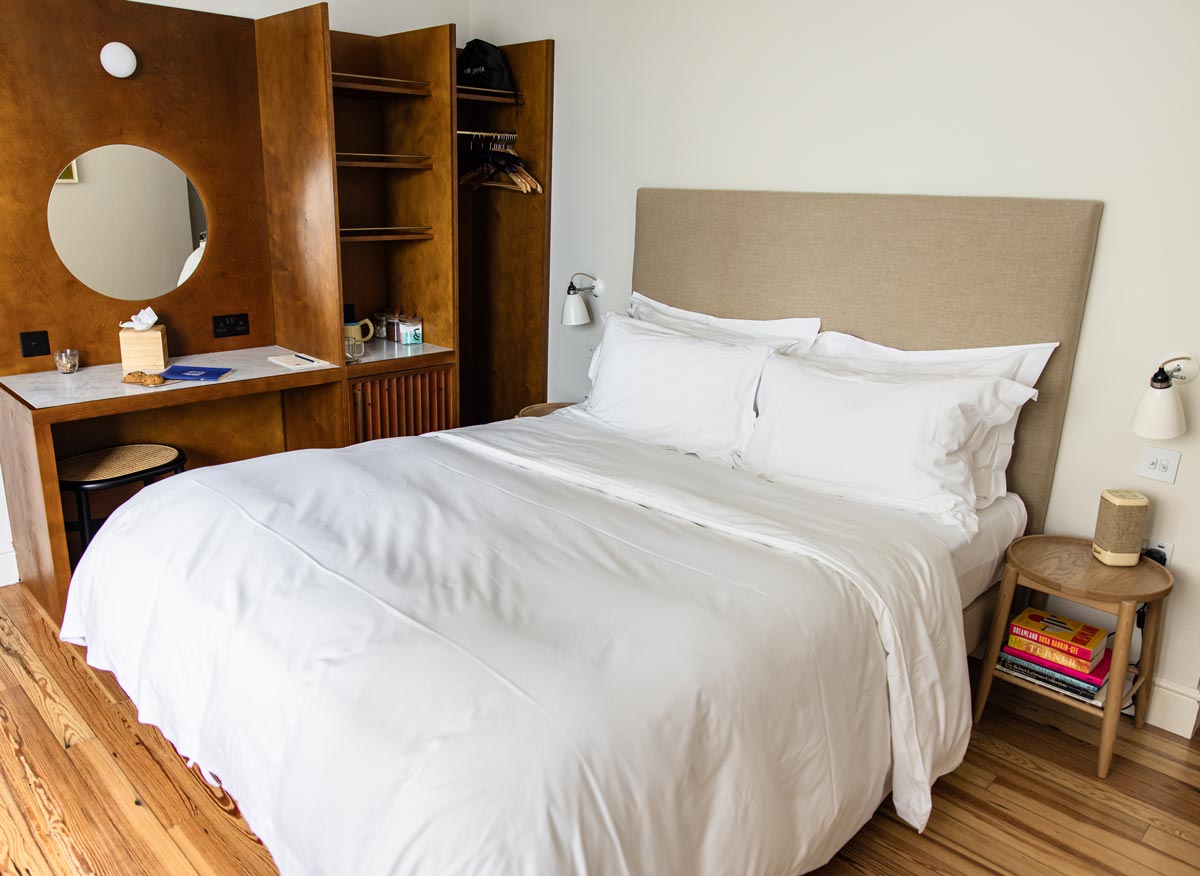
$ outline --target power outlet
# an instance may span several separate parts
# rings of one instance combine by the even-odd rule
[[[1168,450],[1149,446],[1142,446],[1137,473],[1139,476],[1168,483],[1175,483],[1181,456],[1179,451]]]
[[[250,331],[248,313],[213,316],[213,338],[223,338],[248,335]]]
[[[51,351],[49,339],[47,330],[23,332],[19,333],[22,354],[24,358],[49,355]]]
[[[1154,548],[1162,551],[1166,556],[1166,561],[1165,565],[1169,567],[1172,561],[1174,544],[1151,536],[1143,537],[1143,550]]]

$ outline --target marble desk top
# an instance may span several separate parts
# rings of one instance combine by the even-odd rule
[[[175,381],[154,388],[122,383],[123,370],[120,364],[108,365],[81,367],[75,374],[61,374],[55,370],[0,377],[1,383],[35,409],[39,409],[155,393],[180,391],[213,384],[205,381]],[[339,366],[329,364],[317,365],[301,369],[289,369],[268,361],[267,357],[287,355],[293,351],[277,346],[266,346],[238,350],[173,357],[168,365],[192,365],[233,369],[219,383],[227,383],[321,370],[334,369]]]

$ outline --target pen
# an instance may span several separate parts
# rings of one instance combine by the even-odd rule
[[[315,364],[316,364],[316,360],[299,353],[295,353],[296,358]]]

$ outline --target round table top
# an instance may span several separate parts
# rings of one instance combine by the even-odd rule
[[[1068,598],[1075,596],[1099,602],[1117,603],[1125,601],[1150,602],[1164,598],[1173,588],[1173,575],[1168,569],[1144,557],[1135,566],[1121,567],[1104,565],[1092,556],[1092,540],[1062,536],[1033,535],[1014,540],[1007,552],[1007,561],[1021,573],[1022,577],[1035,583],[1040,589],[1052,594],[1059,593]]]
[[[519,411],[517,418],[543,416],[565,407],[573,405],[575,403],[542,403],[527,406]]]

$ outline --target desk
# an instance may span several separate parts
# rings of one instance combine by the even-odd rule
[[[342,446],[346,436],[344,381],[346,368],[340,364],[290,371],[267,361],[267,357],[291,352],[272,346],[173,358],[171,364],[229,367],[233,371],[219,382],[176,382],[153,388],[121,384],[121,365],[89,366],[70,376],[53,371],[0,377],[0,462],[22,581],[55,619],[61,619],[71,572],[63,509],[58,485],[57,458],[101,447],[140,441],[168,443],[185,448],[193,464],[212,464],[300,448]]]

